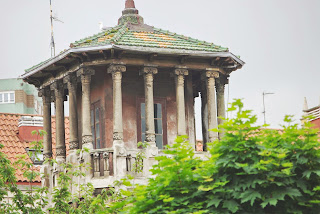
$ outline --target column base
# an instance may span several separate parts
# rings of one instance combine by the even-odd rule
[[[66,163],[66,157],[64,156],[58,156],[57,155],[56,160],[59,165],[65,163]]]
[[[82,148],[86,148],[90,150],[94,149],[93,148],[93,139],[92,135],[85,135],[83,136],[82,137]]]

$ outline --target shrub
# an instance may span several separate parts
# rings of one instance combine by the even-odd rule
[[[320,207],[320,145],[318,141],[317,130],[312,128],[310,123],[299,129],[297,124],[293,124],[292,116],[286,116],[285,121],[287,125],[283,126],[283,130],[273,130],[255,125],[257,118],[248,110],[243,110],[242,100],[237,100],[231,105],[230,111],[237,111],[236,118],[227,120],[218,128],[225,131],[223,139],[215,141],[208,146],[211,157],[204,161],[194,157],[193,150],[183,137],[178,137],[176,143],[163,152],[167,155],[155,158],[159,161],[152,170],[155,177],[150,179],[147,186],[137,186],[133,193],[121,202],[122,207],[117,203],[110,206],[118,206],[117,212],[121,213],[273,213],[319,213]]]

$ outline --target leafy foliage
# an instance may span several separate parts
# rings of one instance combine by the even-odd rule
[[[255,125],[257,118],[248,110],[243,110],[243,104],[240,100],[236,100],[228,111],[236,111],[236,117],[225,121],[216,131],[225,130],[224,138],[207,145],[211,156],[206,160],[197,159],[192,149],[184,137],[178,137],[176,143],[164,151],[165,156],[157,157],[158,163],[152,170],[155,177],[150,179],[147,186],[137,186],[133,193],[126,198],[124,202],[111,204],[111,206],[118,206],[117,212],[122,213],[318,213],[320,209],[320,159],[318,136],[318,130],[312,128],[310,123],[306,123],[304,127],[300,128],[292,120],[292,116],[286,116],[283,130],[274,130]]]
[[[196,214],[209,213],[273,213],[306,213],[315,214],[320,212],[320,145],[318,137],[318,130],[312,128],[311,124],[307,123],[301,128],[292,120],[292,116],[286,116],[282,130],[275,130],[255,125],[257,118],[248,110],[243,110],[243,104],[240,100],[236,100],[228,111],[236,111],[236,117],[232,119],[224,119],[224,123],[215,131],[219,132],[224,131],[224,138],[208,144],[207,159],[200,159],[194,152],[194,148],[187,142],[187,136],[181,136],[177,138],[175,143],[163,150],[164,155],[156,157],[157,163],[151,171],[153,175],[147,185],[134,185],[132,174],[116,182],[113,188],[104,190],[95,197],[93,185],[80,181],[85,177],[86,165],[81,163],[77,165],[67,164],[60,165],[61,171],[57,179],[58,183],[52,193],[53,207],[49,208],[50,213],[74,213],[78,214],[87,213],[176,213],[192,213]],[[4,155],[0,150],[0,213],[44,213],[43,207],[47,204],[47,200],[44,196],[47,190],[45,188],[33,189],[25,194],[17,188],[13,169]],[[25,176],[31,181],[38,175],[33,169],[33,165],[22,161],[17,162],[25,171]],[[142,148],[138,154],[134,171],[138,173],[143,171],[144,148],[148,145],[140,144]],[[14,203],[10,203],[4,199],[10,192],[14,194]],[[41,147],[41,142],[34,144],[38,151]],[[52,159],[50,165],[58,164]],[[79,154],[89,151],[79,150]]]

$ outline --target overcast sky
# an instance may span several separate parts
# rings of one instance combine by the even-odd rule
[[[320,0],[195,0],[135,0],[136,6],[145,20],[146,24],[217,44],[229,48],[232,53],[239,55],[246,63],[243,68],[231,74],[229,94],[230,101],[234,98],[244,98],[246,108],[254,110],[259,117],[259,123],[263,123],[263,114],[262,95],[263,91],[276,93],[266,97],[267,122],[273,127],[278,127],[285,114],[295,114],[297,120],[301,117],[304,97],[308,97],[309,107],[319,105],[320,74],[319,70],[320,28]],[[0,57],[1,63],[0,78],[10,78],[17,77],[22,74],[24,70],[50,57],[50,35],[49,0],[2,0],[0,10],[1,48]],[[68,48],[70,43],[99,32],[98,22],[102,21],[105,26],[115,26],[123,8],[125,0],[52,0],[54,12],[65,24],[56,22],[54,28],[57,53]]]

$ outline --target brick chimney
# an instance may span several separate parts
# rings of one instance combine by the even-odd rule
[[[19,119],[18,128],[19,126],[19,130],[18,134],[20,139],[27,142],[30,142],[42,139],[42,136],[41,138],[36,135],[32,135],[31,132],[35,130],[42,130],[43,128],[43,118],[38,116],[23,116]]]

